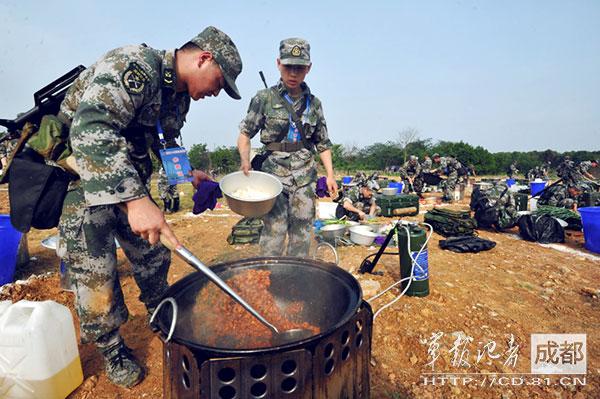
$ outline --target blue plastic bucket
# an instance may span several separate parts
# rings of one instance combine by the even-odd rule
[[[403,191],[404,183],[400,182],[396,184],[398,185],[397,186],[398,190],[396,195],[401,195]]]
[[[535,196],[536,195],[544,189],[547,183],[548,182],[544,181],[542,182],[530,182],[530,186],[531,196]]]
[[[10,222],[10,215],[0,215],[0,286],[12,282],[15,270],[17,260],[18,248],[22,233],[13,228]]]
[[[506,183],[508,187],[509,187],[513,186],[516,182],[516,180],[514,179],[510,178],[506,180]]]
[[[348,184],[352,181],[352,177],[350,176],[344,176],[342,179],[342,183],[344,184]]]
[[[585,243],[585,248],[596,253],[600,253],[600,207],[585,207],[577,209],[581,216],[583,227]]]

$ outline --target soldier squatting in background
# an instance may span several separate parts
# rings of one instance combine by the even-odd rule
[[[337,206],[336,211],[336,218],[339,219],[346,216],[348,220],[353,221],[365,220],[369,217],[377,216],[380,212],[381,208],[377,206],[375,197],[373,196],[374,182],[370,180],[360,181],[358,185],[351,188],[346,191]]]
[[[260,169],[277,177],[283,185],[283,192],[277,198],[273,209],[263,218],[264,226],[260,240],[261,251],[264,255],[279,256],[283,254],[286,235],[288,239],[287,255],[305,257],[309,251],[313,221],[315,216],[315,190],[317,178],[317,169],[313,154],[314,148],[318,152],[326,172],[327,187],[330,193],[337,191],[337,185],[334,179],[331,150],[332,144],[328,137],[327,128],[320,100],[311,93],[304,80],[311,67],[310,46],[306,40],[295,38],[281,40],[279,48],[280,56],[276,61],[282,79],[273,87],[259,91],[251,100],[246,117],[240,124],[240,132],[237,143],[241,159],[241,170],[247,173],[250,169],[250,141],[260,130],[260,140],[265,146],[262,153],[266,156]],[[293,123],[293,119],[301,119],[301,130]],[[294,118],[288,110],[290,104],[296,114]]]

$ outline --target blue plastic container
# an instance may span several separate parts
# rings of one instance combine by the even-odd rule
[[[397,188],[398,188],[396,196],[397,195],[402,195],[404,184],[405,183],[400,182],[399,183],[395,183],[397,184]]]
[[[344,176],[342,179],[342,183],[344,184],[348,184],[352,181],[352,177],[350,176]]]
[[[0,215],[0,286],[9,283],[13,281],[14,274],[17,260],[18,248],[22,233],[13,228],[10,222],[10,215]]]
[[[581,216],[583,227],[585,243],[585,248],[596,253],[600,253],[600,207],[585,207],[577,209]]]
[[[535,196],[536,195],[544,189],[547,183],[548,182],[544,181],[542,182],[530,182],[530,186],[531,196]]]
[[[506,180],[506,183],[508,187],[514,186],[513,185],[517,182],[515,181],[517,180],[513,179],[510,178]]]

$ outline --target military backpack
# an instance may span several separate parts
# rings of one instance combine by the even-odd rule
[[[233,226],[231,234],[228,236],[227,241],[230,245],[243,244],[255,244],[259,242],[261,233],[263,228],[263,221],[259,218],[243,218]]]
[[[431,224],[435,232],[445,237],[452,237],[473,235],[474,231],[477,227],[477,221],[470,216],[470,211],[466,210],[457,210],[438,208],[434,208],[426,213],[424,217],[425,222]]]

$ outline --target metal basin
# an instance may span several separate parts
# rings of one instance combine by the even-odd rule
[[[257,217],[262,216],[270,212],[274,205],[277,197],[281,192],[283,187],[280,181],[275,177],[269,174],[258,171],[251,171],[248,177],[243,172],[239,171],[227,175],[222,178],[219,183],[221,191],[224,195],[231,210],[243,216],[250,217]],[[249,189],[259,191],[265,194],[264,198],[258,199],[253,199],[241,198],[233,193],[241,189]]]
[[[343,224],[331,224],[323,226],[319,231],[322,237],[330,240],[344,236],[345,232],[346,232],[347,226]]]

